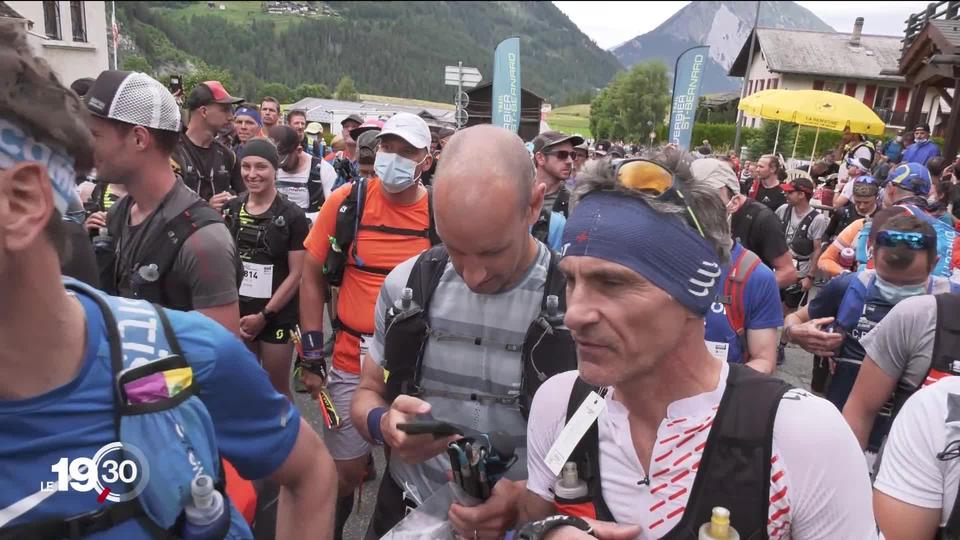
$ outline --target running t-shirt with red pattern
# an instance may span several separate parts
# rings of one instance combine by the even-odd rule
[[[791,538],[795,540],[848,538],[867,539],[876,538],[869,479],[865,461],[855,438],[840,414],[832,404],[803,390],[795,389],[786,393],[778,409],[774,428],[768,530],[770,540]],[[626,409],[612,391],[606,394],[606,410],[599,419],[600,461],[603,496],[617,522],[621,524],[640,525],[643,529],[640,539],[655,539],[666,535],[680,520],[694,482],[704,448],[725,387],[729,366],[724,362],[717,386],[714,390],[671,403],[657,433],[648,479],[634,449]],[[545,464],[545,457],[564,426],[567,404],[577,373],[572,371],[551,378],[540,388],[533,403],[528,428],[528,489],[547,501],[553,502],[552,488],[557,479]]]

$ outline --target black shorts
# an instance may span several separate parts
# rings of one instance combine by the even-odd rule
[[[255,340],[265,343],[276,344],[286,344],[290,342],[292,330],[296,323],[268,323]]]

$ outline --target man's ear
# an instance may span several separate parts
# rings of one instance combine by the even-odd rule
[[[529,206],[526,210],[527,214],[526,219],[528,227],[535,224],[539,218],[543,204],[545,195],[545,185],[535,181],[532,189]]]
[[[10,251],[20,251],[31,245],[38,235],[42,233],[55,209],[53,202],[53,191],[46,167],[36,162],[25,162],[17,164],[6,172],[10,180],[1,186],[9,215],[0,221],[0,225],[4,230],[3,236],[6,249]]]

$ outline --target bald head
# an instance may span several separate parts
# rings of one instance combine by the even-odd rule
[[[491,204],[502,205],[507,201],[515,201],[516,208],[523,211],[530,202],[534,183],[535,171],[529,154],[522,140],[515,134],[505,129],[489,125],[477,125],[460,131],[453,135],[444,147],[443,158],[438,166],[434,183],[435,196],[440,200],[452,196],[459,200],[449,202],[472,205]]]

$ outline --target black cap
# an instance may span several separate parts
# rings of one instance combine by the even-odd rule
[[[619,145],[612,145],[607,153],[607,154],[613,157],[617,157],[621,158],[625,157],[625,152],[623,147]]]
[[[244,98],[236,97],[231,96],[219,81],[206,81],[196,85],[196,86],[191,92],[186,103],[188,109],[192,111],[201,107],[215,103],[224,104],[235,105],[245,102]]]
[[[546,131],[538,135],[533,141],[533,149],[534,153],[543,152],[554,146],[563,143],[568,142],[575,146],[582,144],[585,140],[577,135],[567,135],[557,131]]]
[[[364,122],[363,118],[358,114],[352,114],[344,118],[341,122],[341,126],[348,122],[354,122],[358,124],[358,125],[362,125]]]
[[[357,138],[358,152],[358,163],[371,164],[375,163],[376,152],[379,144],[378,131],[371,130],[360,134]]]
[[[928,124],[924,123],[919,123],[914,129],[914,131],[921,130],[926,131],[924,132],[930,133],[930,129]]]
[[[300,150],[300,138],[292,127],[284,125],[277,125],[270,128],[268,132],[269,137],[273,140],[276,145],[279,155],[287,155]]]

